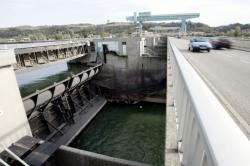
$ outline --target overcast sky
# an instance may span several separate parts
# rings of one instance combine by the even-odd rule
[[[201,14],[200,18],[194,19],[192,20],[196,22],[202,22],[210,25],[215,26],[239,22],[240,23],[250,23],[250,0],[175,0],[100,0],[0,0],[1,3],[0,8],[0,27],[6,27],[24,25],[57,25],[64,24],[87,23],[97,24],[106,23],[107,20],[114,21],[125,21],[125,17],[133,14],[134,11],[140,12],[147,11],[151,11],[152,14],[168,14],[183,13],[198,12]]]

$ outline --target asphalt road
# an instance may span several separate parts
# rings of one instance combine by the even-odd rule
[[[195,52],[195,53],[188,51],[188,41],[183,39],[173,39],[177,47],[196,70],[202,76],[204,80],[210,87],[221,101],[222,103],[227,109],[234,119],[244,131],[247,135],[249,139],[250,137],[250,79],[250,52],[248,52],[230,49],[216,50],[211,50],[211,52]]]

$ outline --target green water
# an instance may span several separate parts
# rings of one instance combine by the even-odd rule
[[[140,103],[136,105],[120,104],[116,104],[108,103],[94,119],[75,139],[70,146],[77,148],[89,151],[114,157],[119,158],[142,162],[150,164],[159,166],[164,165],[165,120],[165,105],[148,103]]]
[[[65,79],[73,74],[76,74],[85,70],[89,68],[85,65],[81,64],[67,64],[67,62],[62,62],[57,64],[49,65],[47,66],[42,68],[18,74],[16,74],[16,76],[20,91],[22,97],[24,97],[35,92],[36,90],[40,90],[54,84],[55,82],[59,82]]]

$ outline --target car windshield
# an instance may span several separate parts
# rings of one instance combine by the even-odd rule
[[[192,38],[192,42],[207,42],[205,39],[197,38],[193,39]]]

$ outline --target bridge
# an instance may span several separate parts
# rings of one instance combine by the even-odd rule
[[[151,12],[140,12],[138,16],[137,17],[137,13],[135,11],[134,16],[128,16],[126,19],[129,21],[133,21],[136,25],[139,21],[139,32],[142,33],[142,23],[148,21],[162,21],[177,20],[181,20],[181,30],[183,33],[184,35],[186,32],[186,22],[188,19],[197,18],[201,15],[199,13],[195,13],[177,14],[171,14],[155,15],[151,15]]]
[[[199,54],[190,52],[186,50],[189,40],[175,39],[174,42],[176,46],[181,52],[183,55],[202,77],[217,96],[221,101],[228,111],[239,124],[249,138],[250,138],[250,115],[249,106],[250,108],[249,98],[250,92],[246,89],[250,89],[250,80],[249,76],[250,66],[249,67],[250,61],[249,52],[234,49],[224,50],[214,50],[210,53],[203,53]]]
[[[39,45],[39,43],[32,44],[15,44],[14,46],[10,45],[10,47],[14,47],[14,51],[16,56],[16,63],[13,65],[15,70],[20,70],[45,64],[51,63],[62,60],[71,60],[82,57],[86,55],[91,53],[91,50],[90,41],[84,40],[76,42],[64,42],[58,43],[54,42],[50,43],[42,43],[42,45]]]
[[[168,93],[167,98],[167,127],[166,131],[167,135],[166,146],[166,165],[174,161],[177,165],[180,164],[189,166],[198,165],[221,165],[219,166],[249,165],[250,159],[247,155],[250,153],[249,130],[249,109],[242,110],[239,105],[249,103],[245,101],[244,97],[248,92],[240,88],[247,88],[248,77],[244,74],[247,70],[247,60],[242,58],[249,58],[249,53],[233,50],[226,51],[222,50],[214,51],[210,54],[204,53],[199,54],[195,53],[191,53],[187,51],[187,40],[169,38],[168,47],[168,78],[167,89]],[[227,99],[221,98],[221,94],[231,99],[230,103],[237,109],[231,109],[231,105],[228,105]],[[178,154],[173,151],[175,148]],[[181,156],[180,161],[178,153]]]
[[[169,37],[167,45],[167,80],[166,131],[165,156],[165,165],[202,166],[222,166],[249,165],[250,161],[249,122],[249,91],[249,67],[250,61],[249,56],[249,52],[237,50],[213,50],[209,53],[190,53],[187,48],[188,40],[182,39],[177,39]],[[15,79],[13,68],[11,64],[15,63],[15,56],[13,50],[1,50],[1,56],[5,61],[0,61],[0,75],[6,77],[0,83],[1,87],[10,87],[2,89],[0,105],[0,120],[4,124],[0,126],[0,135],[4,135],[0,139],[0,143],[4,146],[0,148],[11,154],[24,165],[27,163],[11,153],[7,147],[24,136],[39,135],[38,128],[32,128],[28,121],[35,123],[42,121],[47,124],[47,128],[42,126],[40,130],[46,133],[45,141],[55,140],[56,147],[62,144],[69,144],[78,132],[77,128],[86,126],[87,122],[95,116],[106,101],[101,95],[97,87],[91,87],[88,83],[101,71],[101,65],[97,64],[79,73],[65,79],[48,87],[21,99]],[[96,157],[92,154],[76,151],[68,147],[63,146],[57,151],[64,156],[75,156],[79,158],[90,157],[110,163],[124,165],[141,165],[138,163],[134,163],[112,159],[101,156]],[[57,108],[53,113],[57,113],[61,115],[64,123],[60,123],[59,127],[55,127],[55,122],[58,123],[57,119],[49,119],[46,115],[46,111],[52,108]],[[2,159],[0,157],[0,163],[6,165]],[[71,158],[67,157],[67,161],[72,162]],[[81,100],[80,104],[73,101]],[[29,158],[24,161],[32,161]],[[49,147],[48,142],[44,144]],[[12,118],[15,114],[17,118]],[[79,115],[77,118],[73,115]],[[78,122],[74,124],[71,121]],[[66,130],[71,131],[66,133]]]

